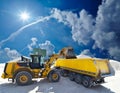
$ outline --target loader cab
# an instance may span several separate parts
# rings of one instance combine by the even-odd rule
[[[42,56],[40,55],[36,55],[32,54],[34,55],[30,55],[32,60],[31,60],[30,64],[30,68],[33,69],[39,69],[44,68],[44,66],[41,60]]]

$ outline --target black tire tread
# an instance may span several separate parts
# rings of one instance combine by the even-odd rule
[[[74,81],[75,77],[75,73],[73,72],[69,72],[69,79],[72,81]]]
[[[87,88],[91,87],[91,83],[89,82],[91,82],[91,78],[88,76],[83,76],[82,81],[83,86]],[[85,86],[84,82],[88,82],[87,83]]]
[[[79,84],[82,82],[82,75],[78,74],[76,74],[75,77],[75,82]]]
[[[60,76],[58,72],[55,70],[51,70],[48,75],[48,77],[47,77],[50,82],[58,82],[60,80]],[[55,81],[52,77],[53,74],[57,74],[58,76],[58,77]]]
[[[22,85],[27,85],[32,83],[32,76],[29,72],[25,71],[20,71],[22,72],[18,72],[15,78],[16,79],[16,83],[19,85],[24,86]],[[28,81],[25,83],[20,82],[19,78],[20,78],[21,75],[26,75],[28,77]]]

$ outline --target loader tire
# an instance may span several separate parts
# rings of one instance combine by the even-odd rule
[[[87,76],[84,76],[82,79],[82,83],[84,87],[88,88],[91,87],[91,83],[89,82],[91,82],[91,78]]]
[[[53,70],[49,72],[48,79],[50,82],[58,82],[60,80],[60,76],[58,72],[55,70]]]
[[[27,85],[32,83],[32,76],[29,72],[25,71],[22,71],[18,73],[17,74],[15,78],[17,84],[23,86],[23,85]]]

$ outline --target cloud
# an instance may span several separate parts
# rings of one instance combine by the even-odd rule
[[[120,60],[120,59],[117,58],[120,58],[120,48],[116,47],[111,47],[109,52],[111,56],[115,58],[116,59]]]
[[[13,50],[15,49],[11,50],[10,48],[5,48],[4,50],[9,58],[12,59],[14,59],[20,57],[20,55],[17,50]]]
[[[98,9],[96,18],[93,18],[92,15],[88,14],[89,13],[85,10],[84,9],[79,12],[79,15],[76,14],[71,12],[72,11],[62,11],[57,9],[53,9],[51,12],[54,18],[58,20],[58,22],[61,22],[70,27],[72,31],[71,30],[73,40],[77,42],[79,44],[83,43],[81,44],[87,45],[92,41],[94,41],[93,48],[93,49],[98,48],[102,50],[107,50],[109,54],[113,57],[118,60],[120,60],[120,50],[119,52],[120,46],[120,25],[120,5],[120,0],[103,0],[101,5],[100,5]]]
[[[50,41],[46,40],[45,43],[39,44],[39,47],[42,49],[46,49],[47,53],[48,56],[53,54],[54,52],[55,47]]]
[[[33,48],[37,48],[46,49],[47,53],[47,56],[52,55],[54,52],[55,46],[48,40],[47,40],[43,43],[38,43],[38,39],[36,37],[32,37],[31,40],[32,42],[31,43],[27,45],[27,49],[28,48],[30,52],[33,51]]]
[[[79,43],[79,44],[82,43],[85,45],[86,45],[90,42],[94,27],[93,25],[95,21],[92,16],[93,15],[88,14],[86,10],[84,10],[84,9],[80,11],[79,16],[81,17],[76,16],[78,15],[69,11],[61,11],[57,9],[53,9],[51,13],[52,13],[53,17],[59,21],[57,22],[61,22],[65,24],[66,25],[70,26],[72,30],[72,32],[71,30],[73,40]]]
[[[29,24],[22,27],[18,30],[10,35],[9,37],[5,39],[0,42],[0,46],[6,42],[10,40],[15,37],[22,32],[27,28],[40,22],[43,22],[52,18],[53,18],[66,25],[67,27],[68,25],[71,29],[71,32],[73,40],[79,44],[81,44],[81,43],[87,46],[89,46],[88,44],[92,41],[94,41],[93,48],[93,49],[98,48],[102,50],[108,50],[108,53],[113,57],[118,60],[120,60],[120,50],[119,52],[120,46],[120,25],[120,4],[120,0],[103,0],[101,5],[100,5],[98,9],[96,18],[95,18],[85,10],[84,9],[80,11],[78,15],[77,14],[70,11],[62,11],[58,9],[55,8],[51,10],[51,15],[49,16],[43,17],[34,22]],[[54,45],[49,41],[44,42],[46,43],[40,44],[39,44],[41,48],[51,49],[52,52],[48,52],[48,54],[49,54],[53,53],[54,47]],[[46,47],[50,45],[51,46],[50,48]],[[32,49],[30,45],[29,47],[31,49]]]
[[[24,31],[24,29],[28,28],[29,27],[38,23],[43,22],[50,19],[51,17],[52,16],[48,16],[44,17],[41,17],[37,20],[33,22],[22,27],[16,31],[11,34],[10,36],[5,39],[1,41],[0,42],[0,47],[6,42],[14,38],[18,35]]]
[[[31,45],[36,45],[37,40],[38,42],[37,38],[33,37],[32,39],[31,37],[32,43]]]
[[[90,51],[89,49],[87,49],[83,50],[80,54],[81,55],[86,55],[91,57],[95,57],[94,56]]]
[[[12,60],[16,58],[20,57],[20,53],[16,50],[15,49],[11,49],[7,47],[7,48],[2,49],[4,50],[0,50],[0,62],[6,62],[10,60]]]
[[[37,38],[33,37],[32,36],[31,41],[32,41],[30,45],[29,43],[27,46],[29,50],[29,51],[33,51],[33,47],[36,47],[37,45],[37,40],[38,42]]]
[[[97,14],[96,21],[95,30],[92,36],[92,37],[95,41],[94,48],[96,47],[100,47],[99,48],[108,50],[109,54],[115,58],[115,59],[120,60],[120,42],[119,44],[120,40],[120,25],[119,27],[120,21],[120,7],[119,3],[120,5],[120,0],[104,0],[100,6],[99,7]]]

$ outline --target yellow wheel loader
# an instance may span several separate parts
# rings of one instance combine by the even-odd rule
[[[47,77],[50,82],[55,82],[59,81],[60,77],[58,72],[57,69],[53,68],[52,67],[52,66],[56,60],[60,57],[64,56],[65,57],[67,56],[67,52],[65,51],[71,51],[71,48],[67,47],[69,48],[66,48],[62,49],[60,53],[58,54],[53,54],[50,58],[50,59],[44,62],[43,61],[43,54],[41,53],[41,49],[39,50],[40,49],[35,49],[35,53],[30,56],[32,58],[30,59],[26,57],[22,56],[21,59],[17,60],[9,61],[11,62],[6,63],[4,68],[4,72],[1,77],[5,79],[8,78],[10,81],[12,78],[12,82],[15,82],[19,85],[27,85],[31,83],[33,78],[45,78]],[[45,51],[44,52],[45,54]]]
[[[46,77],[50,80],[48,81],[55,82],[59,81],[60,77],[56,69],[54,69],[50,68],[50,64],[51,64],[53,60],[49,60],[51,61],[44,63],[46,64],[41,64],[41,55],[31,55],[32,60],[30,61],[29,59],[22,57],[21,60],[13,61],[9,62],[5,64],[4,73],[2,74],[2,78],[6,79],[4,78],[12,79],[12,82],[16,82],[19,85],[26,85],[31,83],[33,78],[46,78]],[[59,57],[57,55],[53,55],[53,58]]]

